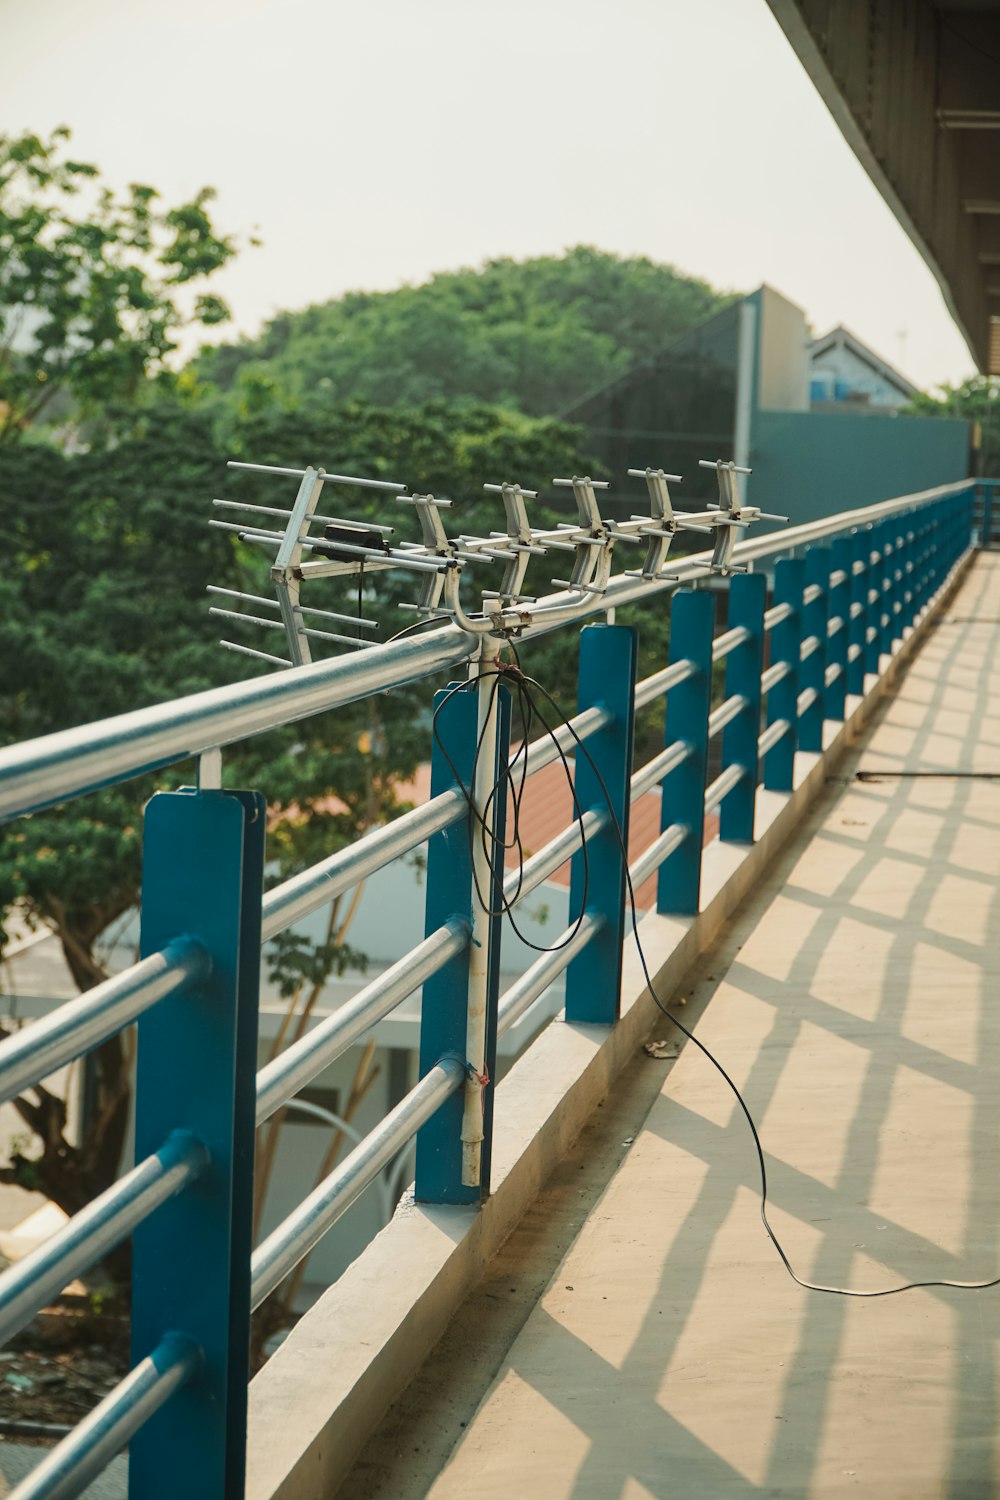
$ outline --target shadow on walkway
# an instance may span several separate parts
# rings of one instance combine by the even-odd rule
[[[743,1088],[767,1150],[773,1224],[800,1274],[823,1283],[873,1289],[923,1279],[979,1280],[997,1276],[1000,999],[1000,783],[981,774],[1000,771],[1000,558],[984,554],[787,858],[738,920],[707,966],[713,994],[697,1030]],[[757,1162],[744,1119],[718,1076],[692,1047],[672,1066],[640,1135],[514,1344],[504,1366],[430,1495],[442,1500],[473,1490],[481,1500],[628,1500],[760,1496],[833,1497],[866,1491],[882,1500],[974,1500],[1000,1493],[996,1449],[1000,1293],[927,1289],[869,1302],[802,1291],[786,1276],[759,1223]]]

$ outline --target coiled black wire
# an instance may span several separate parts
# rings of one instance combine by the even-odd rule
[[[760,1184],[760,1216],[765,1231],[790,1278],[803,1289],[824,1294],[867,1299],[896,1295],[911,1290],[939,1287],[960,1290],[986,1290],[1000,1285],[1000,1276],[979,1282],[962,1282],[946,1279],[914,1281],[883,1289],[853,1289],[810,1282],[797,1274],[767,1216],[768,1190],[766,1163],[760,1135],[749,1106],[736,1083],[716,1055],[669,1010],[656,991],[639,935],[635,893],[629,868],[626,840],[606,784],[596,762],[553,696],[534,678],[523,673],[515,648],[511,647],[514,663],[497,660],[483,676],[493,676],[489,708],[494,711],[501,681],[509,683],[517,696],[524,737],[513,757],[500,771],[483,810],[476,809],[473,791],[489,713],[477,742],[469,786],[465,786],[440,736],[437,718],[447,702],[458,692],[477,690],[477,677],[450,687],[434,709],[433,736],[469,806],[470,858],[476,836],[480,837],[491,873],[491,886],[502,894],[496,911],[476,886],[476,895],[490,915],[506,914],[516,935],[537,952],[554,952],[573,940],[586,913],[589,884],[589,860],[583,814],[576,794],[572,767],[557,737],[557,729],[564,728],[593,771],[606,804],[622,857],[630,909],[632,934],[648,991],[659,1010],[704,1056],[719,1073],[734,1096],[748,1124],[757,1156]],[[508,900],[503,894],[504,854],[507,849],[517,848],[519,876],[523,869],[524,855],[520,826],[522,801],[527,777],[530,728],[536,720],[555,747],[567,779],[580,829],[584,876],[580,913],[569,935],[549,948],[529,941],[518,928],[512,910],[520,892],[520,877],[515,894]],[[510,840],[501,842],[492,838],[490,825],[494,800],[509,793],[513,810],[513,832]],[[558,723],[553,727],[538,704],[541,698],[551,709]],[[523,756],[519,782],[515,783],[515,763]]]

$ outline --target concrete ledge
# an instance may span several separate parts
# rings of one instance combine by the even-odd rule
[[[372,1429],[411,1379],[456,1310],[622,1069],[648,1034],[659,1013],[646,987],[633,941],[624,951],[622,1017],[614,1029],[552,1022],[498,1088],[493,1159],[494,1194],[480,1210],[401,1205],[394,1218],[304,1318],[250,1386],[247,1500],[331,1500]],[[965,555],[919,621],[860,698],[849,698],[845,724],[826,724],[823,754],[796,756],[795,790],[789,794],[759,792],[754,845],[711,843],[704,854],[701,914],[689,919],[648,914],[641,924],[642,942],[657,991],[664,1000],[684,982],[689,970],[798,826],[832,770],[878,706],[967,571],[974,554]]]

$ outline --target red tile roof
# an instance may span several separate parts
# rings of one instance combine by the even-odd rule
[[[574,817],[574,806],[563,766],[557,761],[530,777],[526,783],[521,807],[520,830],[525,859],[537,852],[559,834]],[[629,859],[632,864],[654,841],[660,832],[660,796],[655,792],[648,792],[633,803],[630,814],[629,841]],[[413,780],[398,787],[399,800],[419,804],[428,800],[430,793],[430,766],[420,765]],[[644,910],[656,905],[656,875],[648,878],[636,892],[637,907]],[[569,888],[570,864],[568,860],[550,879],[554,884]],[[714,814],[705,819],[705,844],[718,833],[718,815]],[[506,852],[505,862],[508,869],[516,863],[517,851],[511,849]],[[512,827],[512,808],[508,803],[508,838]]]

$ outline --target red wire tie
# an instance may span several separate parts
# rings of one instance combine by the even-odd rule
[[[485,1113],[485,1090],[490,1081],[488,1069],[485,1065],[482,1073],[478,1073],[470,1062],[467,1066],[468,1077],[480,1085],[482,1091],[482,1108]]]

